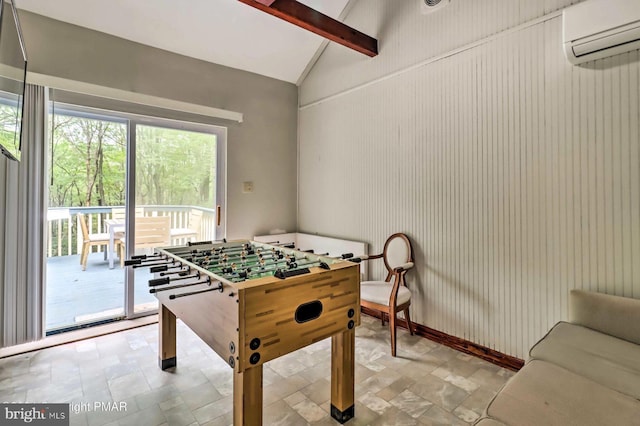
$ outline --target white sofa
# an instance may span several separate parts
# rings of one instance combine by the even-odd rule
[[[579,290],[572,290],[570,296],[570,322],[559,322],[530,350],[528,362],[501,390],[490,403],[485,412],[485,417],[475,423],[479,426],[519,425],[568,426],[640,425],[640,300],[607,295]]]

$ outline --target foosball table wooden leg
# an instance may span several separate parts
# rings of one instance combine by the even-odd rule
[[[262,364],[248,369],[243,372],[233,373],[234,379],[233,387],[234,397],[234,409],[233,422],[234,426],[241,426],[262,425],[263,383],[262,384],[263,374],[263,369]]]
[[[176,316],[162,304],[160,304],[159,317],[159,365],[162,370],[177,366],[176,349]]]
[[[344,423],[354,417],[354,387],[355,351],[355,331],[352,329],[332,336],[331,380],[331,416],[339,422]]]

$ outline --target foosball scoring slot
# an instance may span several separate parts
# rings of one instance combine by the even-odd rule
[[[319,318],[323,310],[323,306],[321,301],[317,300],[311,302],[305,303],[298,306],[295,313],[295,319],[297,323],[303,323]]]

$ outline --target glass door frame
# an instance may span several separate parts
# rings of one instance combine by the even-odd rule
[[[125,244],[126,250],[125,255],[129,259],[135,248],[135,222],[136,154],[137,126],[147,126],[211,134],[216,136],[216,190],[215,195],[216,218],[215,239],[220,240],[226,237],[226,197],[227,129],[227,127],[161,118],[142,116],[136,116],[127,114],[129,118],[126,159],[127,163],[125,199],[126,219]],[[157,310],[147,310],[135,313],[135,284],[134,271],[131,267],[125,271],[125,318],[130,319],[156,314]]]

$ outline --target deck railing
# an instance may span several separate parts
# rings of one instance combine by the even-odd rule
[[[47,257],[76,255],[81,253],[83,241],[78,213],[83,213],[90,233],[107,233],[105,221],[114,217],[114,213],[121,214],[124,210],[124,206],[97,206],[95,207],[72,207],[52,208],[48,209],[47,219],[48,223],[48,232]],[[147,216],[171,216],[171,228],[188,228],[192,209],[202,211],[202,217],[198,229],[199,234],[197,239],[214,239],[216,227],[216,210],[195,206],[157,205],[149,205],[136,207],[136,214]],[[107,249],[102,246],[93,246],[92,252],[102,252]]]

